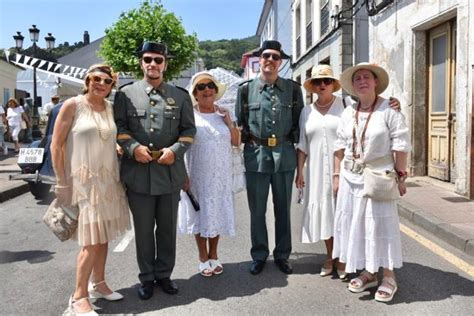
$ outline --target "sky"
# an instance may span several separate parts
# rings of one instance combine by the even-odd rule
[[[122,12],[139,7],[143,0],[0,0],[0,48],[8,48],[16,46],[13,37],[19,30],[25,38],[23,48],[31,46],[28,29],[34,24],[40,31],[39,47],[46,48],[45,36],[50,32],[56,39],[56,46],[67,41],[72,44],[83,40],[84,31],[88,31],[91,42],[105,35],[104,30],[115,23]],[[239,39],[255,35],[263,5],[264,0],[160,0],[165,9],[180,18],[187,34],[196,33],[199,40]]]

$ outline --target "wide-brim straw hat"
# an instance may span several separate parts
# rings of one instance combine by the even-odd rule
[[[197,100],[193,94],[194,89],[195,90],[197,84],[203,80],[207,79],[213,81],[217,88],[216,97],[216,101],[220,99],[224,94],[227,89],[226,85],[220,82],[210,73],[206,71],[202,71],[204,72],[199,72],[194,75],[191,79],[191,87],[189,91],[189,93],[191,96],[192,101],[194,105],[197,104]]]
[[[363,69],[368,70],[375,74],[376,78],[377,78],[378,82],[375,89],[376,94],[379,95],[385,91],[389,84],[389,77],[387,72],[381,67],[376,64],[372,63],[363,62],[356,65],[345,70],[341,75],[340,81],[341,79],[342,88],[352,96],[357,96],[354,90],[353,85],[352,79],[354,74],[358,71]]]
[[[312,83],[312,81],[316,79],[320,79],[329,78],[334,80],[333,85],[333,92],[337,91],[341,88],[341,84],[338,78],[335,77],[333,71],[332,67],[329,65],[322,64],[313,67],[311,73],[311,77],[306,80],[305,81],[303,85],[305,89],[309,92],[314,93],[316,93],[315,88],[315,87]]]

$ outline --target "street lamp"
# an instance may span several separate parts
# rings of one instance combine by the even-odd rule
[[[36,63],[33,63],[33,107],[32,120],[33,124],[32,129],[32,134],[33,138],[41,138],[41,132],[38,126],[39,124],[39,118],[37,98],[37,90]],[[36,42],[38,42],[40,30],[35,25],[31,25],[33,26],[29,30],[30,38],[33,43],[33,53],[32,57],[35,58],[36,56],[36,49],[37,47]],[[13,36],[17,50],[22,49],[24,36],[20,35],[22,33],[17,31],[17,35]],[[54,48],[55,39],[50,32],[45,38],[48,50]]]

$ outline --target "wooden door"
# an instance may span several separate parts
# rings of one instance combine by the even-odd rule
[[[454,21],[450,21],[429,31],[429,63],[428,67],[429,71],[428,98],[428,145],[429,149],[428,154],[428,175],[435,178],[446,181],[453,181],[455,176],[453,167],[455,148],[455,105],[454,100],[455,86],[455,38]]]

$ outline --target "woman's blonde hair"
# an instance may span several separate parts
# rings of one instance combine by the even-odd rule
[[[18,101],[14,98],[9,98],[7,102],[7,106],[9,106],[12,101],[15,105],[15,107],[19,105]]]
[[[89,67],[89,68],[86,73],[86,76],[84,80],[83,89],[83,94],[87,94],[89,90],[88,87],[90,80],[90,75],[95,72],[101,72],[109,76],[113,81],[111,88],[112,89],[115,87],[118,81],[118,77],[117,73],[115,73],[112,67],[108,65],[104,64],[94,64]],[[110,92],[107,96],[107,98],[110,94]]]

